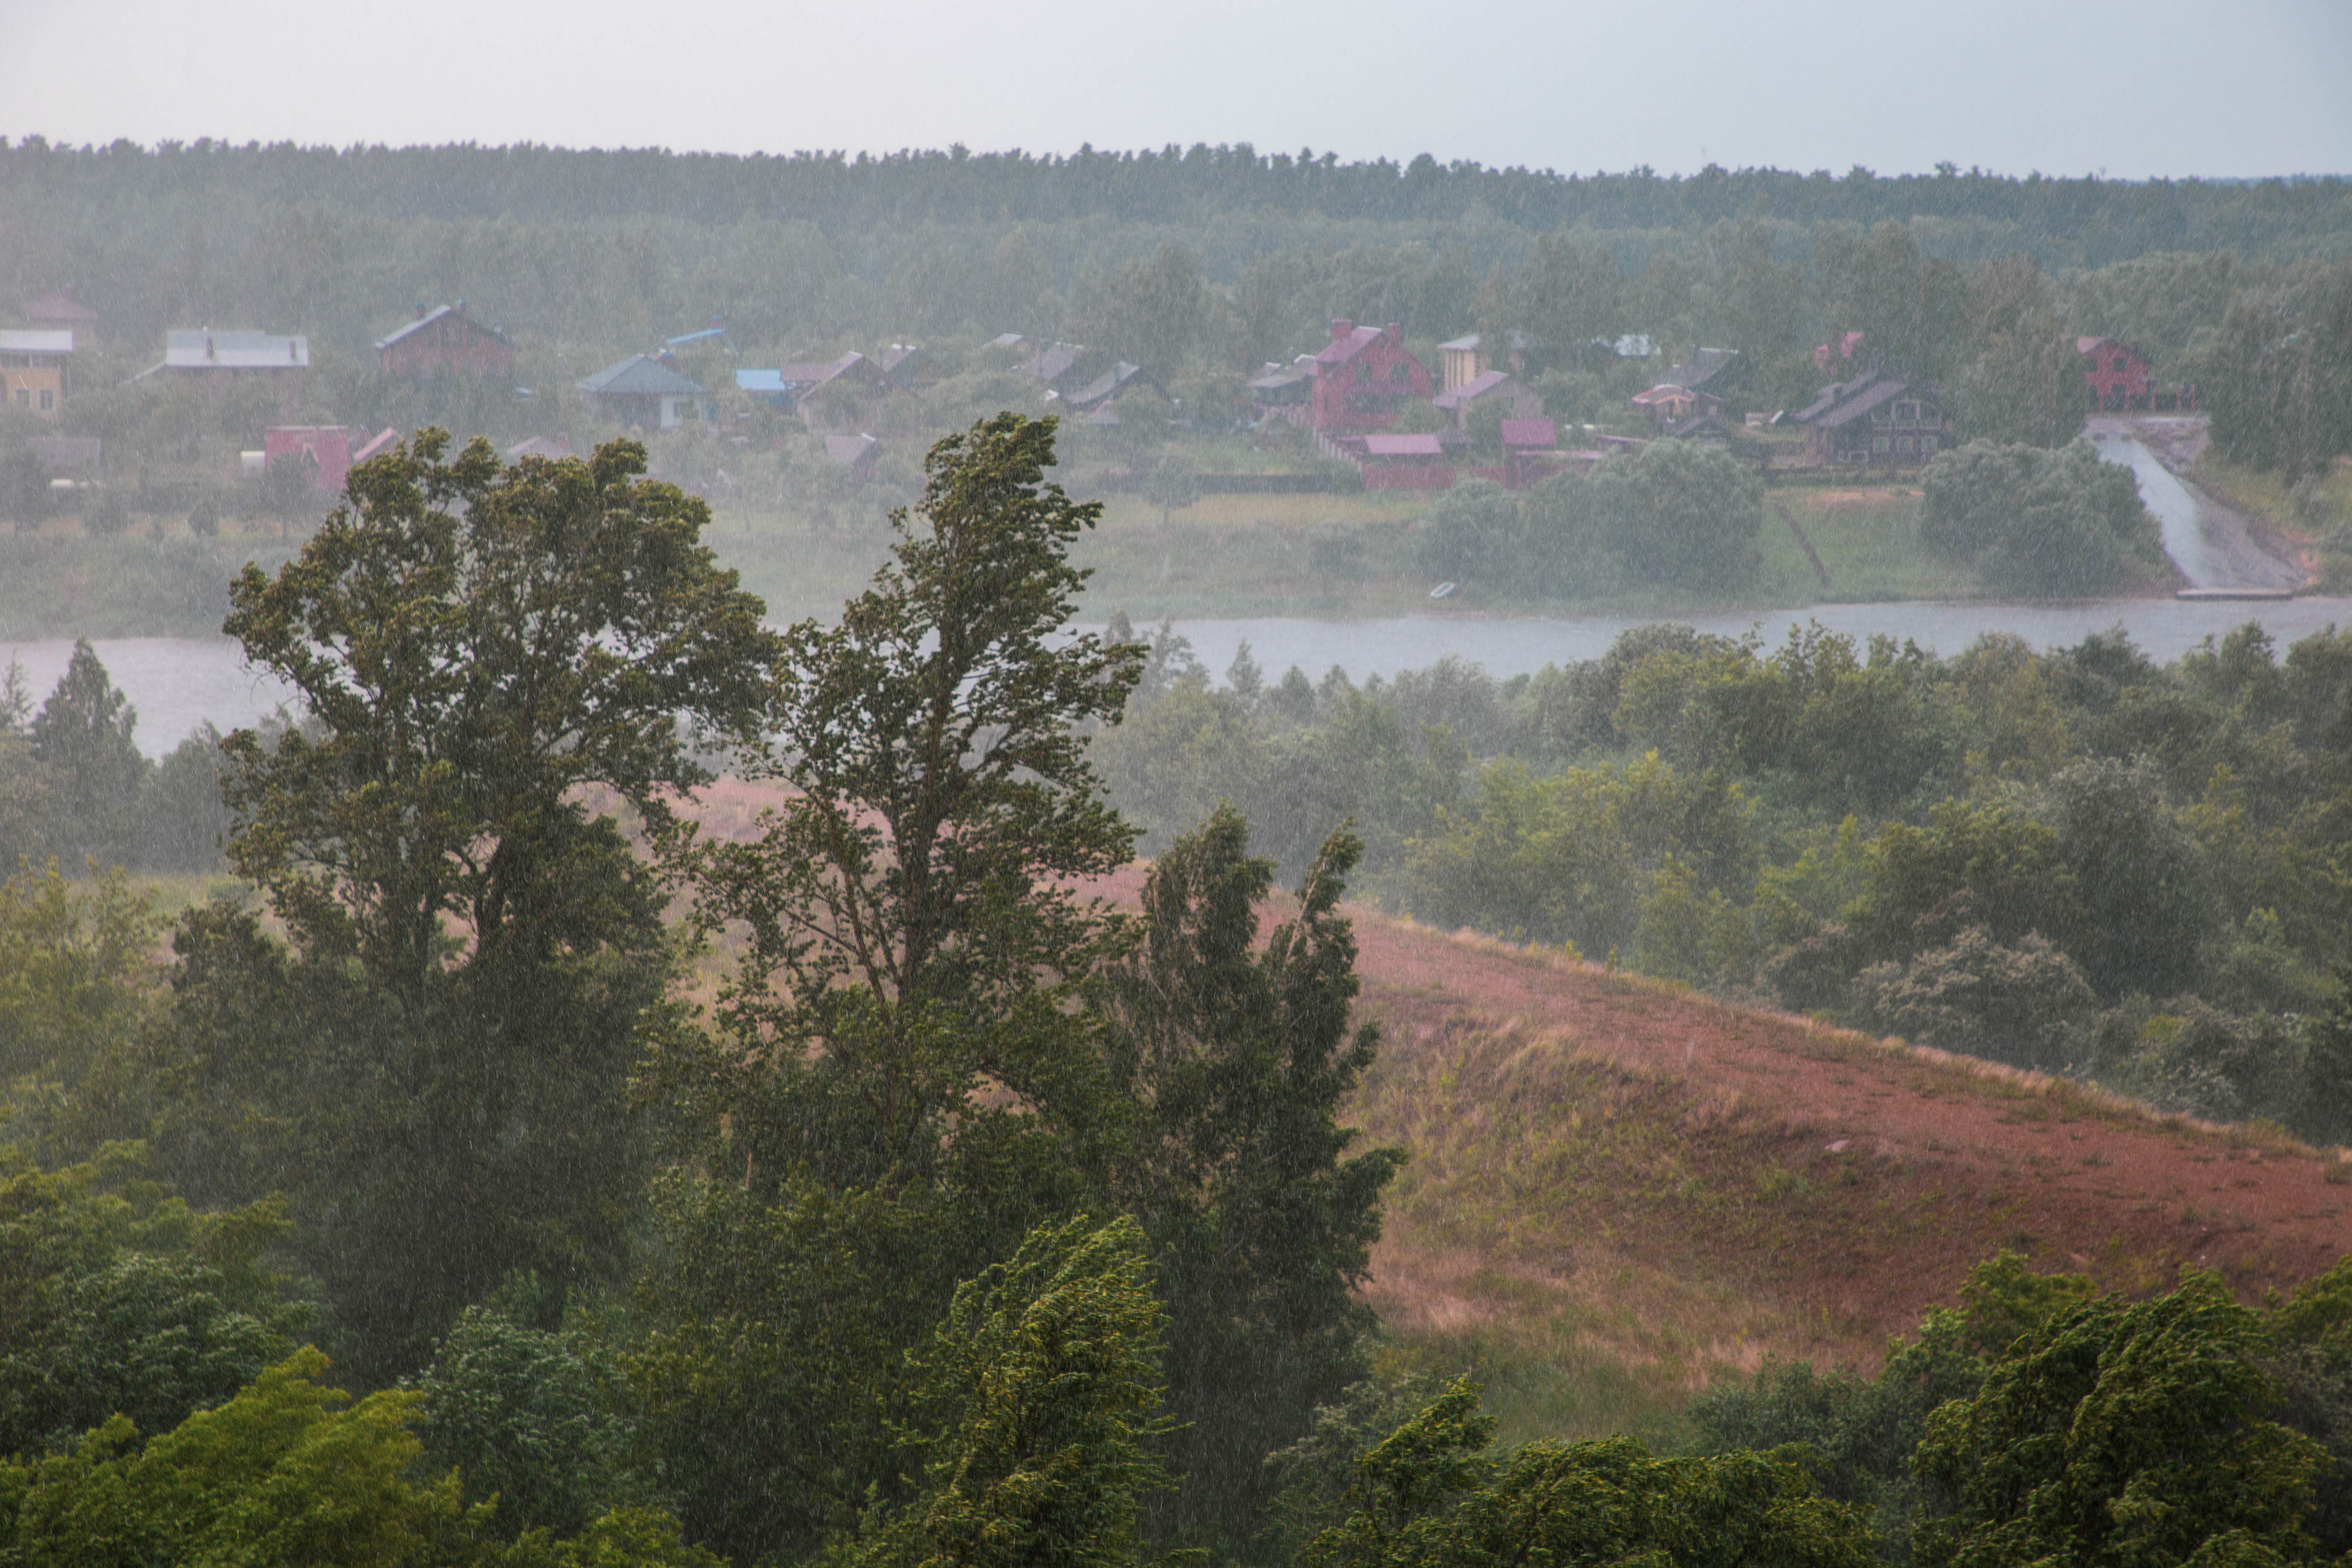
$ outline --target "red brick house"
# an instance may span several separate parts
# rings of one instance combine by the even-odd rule
[[[2142,354],[2112,338],[2084,336],[2076,338],[2076,350],[2088,363],[2084,373],[2091,411],[2117,412],[2147,408],[2148,395],[2147,366]]]
[[[2077,353],[2086,361],[2084,373],[2088,406],[2092,413],[2186,410],[2196,408],[2196,392],[2192,386],[2157,388],[2150,384],[2148,366],[2144,356],[2129,345],[2108,337],[2081,336],[2074,341]]]
[[[1360,327],[1346,318],[1332,321],[1330,343],[1315,356],[1307,422],[1315,430],[1327,435],[1352,434],[1388,429],[1408,401],[1431,397],[1433,383],[1429,370],[1404,350],[1399,324],[1381,328]]]
[[[420,303],[415,320],[375,343],[381,374],[422,382],[439,372],[498,382],[512,381],[515,353],[512,343],[495,328],[476,321],[467,315],[464,300],[429,311]]]

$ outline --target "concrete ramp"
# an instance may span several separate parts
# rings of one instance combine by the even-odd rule
[[[2305,574],[2298,565],[2266,552],[2252,536],[2242,519],[2170,471],[2148,447],[2126,429],[2095,427],[2088,433],[2102,459],[2130,468],[2135,474],[2143,503],[2160,524],[2165,550],[2192,588],[2275,594],[2290,592],[2304,585]]]

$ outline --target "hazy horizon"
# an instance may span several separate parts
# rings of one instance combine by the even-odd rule
[[[1940,162],[2003,174],[2242,180],[2352,171],[2352,8],[2315,0],[2270,0],[2215,12],[2180,0],[2086,5],[2053,15],[2019,0],[1994,0],[1914,30],[1864,22],[1828,0],[1801,0],[1774,10],[1687,3],[1669,27],[1612,9],[1507,0],[1438,12],[1386,0],[1268,13],[1219,0],[1170,16],[1021,0],[982,13],[929,1],[858,13],[788,16],[727,0],[678,25],[648,25],[613,0],[585,0],[557,21],[514,0],[421,0],[390,27],[381,14],[298,6],[290,0],[172,5],[163,0],[7,0],[0,5],[0,134],[70,144],[214,141],[328,145],[530,144],[744,154],[946,148],[1044,153],[1249,143],[1263,151],[1329,150],[1347,162],[1416,157],[1573,173],[1757,168],[1927,174]]]

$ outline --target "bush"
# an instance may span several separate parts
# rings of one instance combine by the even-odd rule
[[[1856,1025],[1877,1034],[1894,1035],[1944,1049],[2024,1067],[2054,1068],[2065,1060],[2068,1026],[2095,1007],[2095,997],[2077,965],[2038,934],[2029,934],[2013,945],[2001,944],[1981,925],[1964,930],[1950,945],[1922,953],[1907,964],[1885,963],[1864,971],[1853,984],[1852,1015]]]
[[[1518,500],[1497,483],[1475,479],[1443,492],[1429,520],[1418,556],[1424,573],[1438,579],[1504,585],[1519,577],[1523,552]]]
[[[127,502],[114,490],[107,489],[81,503],[80,515],[83,529],[91,535],[103,538],[118,537],[127,531],[132,520]]]
[[[1591,476],[1596,510],[1606,544],[1633,574],[1650,581],[1688,587],[1731,587],[1749,580],[1761,563],[1757,543],[1763,519],[1762,481],[1756,473],[1726,452],[1686,442],[1660,439],[1645,446],[1636,457],[1612,459]]]
[[[2145,577],[2163,561],[2159,527],[2140,503],[2136,480],[2127,468],[2100,461],[2088,443],[2078,439],[2062,449],[1978,442],[1937,456],[1923,474],[1918,529],[1924,544],[1947,559],[1976,565],[1990,588],[2034,595],[2098,594]]]

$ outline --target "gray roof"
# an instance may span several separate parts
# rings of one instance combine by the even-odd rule
[[[218,369],[304,370],[310,363],[306,335],[278,335],[257,331],[196,329],[167,331],[167,351],[162,368],[206,370]]]
[[[380,351],[389,347],[414,333],[447,317],[455,316],[478,331],[504,342],[509,341],[495,328],[475,321],[464,313],[463,301],[455,306],[447,305],[441,306],[408,323],[376,342],[373,346]]]
[[[1157,384],[1139,366],[1120,361],[1079,391],[1069,395],[1068,401],[1071,405],[1082,410],[1108,401],[1138,379],[1157,389]]]
[[[1741,359],[1738,350],[1702,347],[1696,350],[1690,362],[1672,368],[1665,374],[1664,380],[1688,388],[1696,389],[1732,367]]]
[[[637,353],[578,384],[580,390],[595,395],[702,395],[707,390],[697,383],[646,355]]]
[[[69,329],[51,329],[31,330],[0,329],[0,351],[46,354],[71,354],[75,350],[74,332]]]
[[[1911,389],[1909,382],[1906,378],[1887,376],[1846,384],[1847,391],[1829,408],[1817,414],[1810,408],[1801,421],[1828,428],[1841,427]]]

